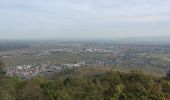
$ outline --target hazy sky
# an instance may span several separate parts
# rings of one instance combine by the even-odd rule
[[[127,37],[150,36],[159,36],[161,35],[170,36],[170,0],[0,0],[0,39],[32,39],[43,38],[41,39],[48,38],[104,38]]]

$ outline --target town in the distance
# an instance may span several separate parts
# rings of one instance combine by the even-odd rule
[[[104,41],[47,41],[7,41],[3,42],[3,40],[0,44],[1,48],[0,49],[0,56],[7,67],[5,68],[7,75],[12,76],[18,76],[24,79],[30,79],[37,75],[50,76],[46,74],[53,73],[58,74],[66,71],[71,70],[79,69],[85,67],[89,67],[94,66],[103,67],[101,66],[110,67],[119,70],[132,70],[134,69],[139,70],[143,70],[147,73],[159,76],[164,76],[166,72],[170,66],[170,43],[158,43],[136,42],[126,42]]]

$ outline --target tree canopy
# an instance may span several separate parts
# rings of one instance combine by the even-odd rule
[[[71,75],[68,77],[62,77],[54,79],[47,79],[43,77],[36,77],[30,80],[22,80],[16,77],[7,77],[3,80],[0,81],[1,82],[0,89],[0,95],[2,95],[0,99],[1,100],[6,100],[6,96],[7,97],[11,100],[65,100],[166,100],[170,99],[170,81],[166,80],[163,78],[156,77],[144,74],[143,72],[139,71],[132,71],[128,73],[111,71],[112,72],[106,72],[101,74],[97,74],[93,76],[84,78]]]

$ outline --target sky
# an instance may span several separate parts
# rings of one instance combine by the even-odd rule
[[[164,36],[170,36],[170,0],[0,0],[0,39],[50,39],[55,38],[57,39],[62,38],[69,39],[84,38],[88,39],[99,38],[107,38],[130,37],[141,37]]]

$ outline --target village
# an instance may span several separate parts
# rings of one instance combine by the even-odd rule
[[[85,62],[73,62],[75,63],[71,63],[57,64],[56,63],[50,64],[38,64],[24,65],[15,67],[11,67],[6,69],[7,73],[7,75],[12,76],[17,76],[24,79],[30,79],[39,74],[39,73],[46,72],[52,72],[59,73],[66,70],[80,68],[85,67]]]

